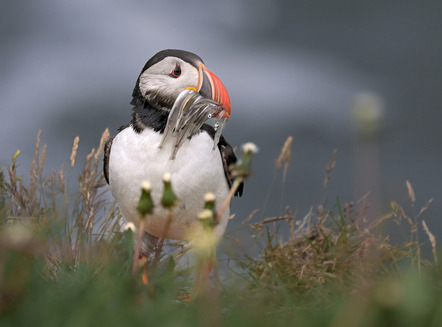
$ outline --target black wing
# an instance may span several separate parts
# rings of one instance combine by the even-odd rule
[[[231,146],[225,139],[222,135],[218,143],[218,148],[220,152],[223,164],[225,176],[228,183],[229,187],[231,187],[233,183],[233,178],[231,172],[231,168],[233,164],[237,162],[237,158]],[[201,127],[201,130],[206,131],[214,139],[215,131],[211,125],[205,124]],[[244,184],[242,181],[234,195],[237,196],[242,196]]]
[[[103,168],[103,173],[106,181],[109,185],[109,162],[111,150],[112,143],[114,138],[109,138],[105,144],[104,149]]]

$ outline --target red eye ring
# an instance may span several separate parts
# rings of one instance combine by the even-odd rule
[[[182,73],[181,68],[179,63],[177,63],[175,67],[174,67],[169,75],[170,76],[174,78],[178,78],[181,74]]]

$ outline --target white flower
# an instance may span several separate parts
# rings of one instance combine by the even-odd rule
[[[259,150],[257,146],[253,143],[251,142],[250,142],[243,144],[242,147],[243,152],[247,153],[256,154]]]
[[[147,192],[149,192],[151,189],[151,183],[149,181],[145,180],[141,183],[142,190],[143,189]]]
[[[204,197],[204,201],[207,202],[211,202],[215,201],[215,195],[213,193],[209,192],[205,194]]]
[[[131,230],[133,232],[137,231],[136,230],[136,229],[135,225],[131,222],[127,222],[129,223],[126,223],[123,229],[124,231],[125,232],[129,230]]]
[[[167,172],[163,174],[162,178],[164,182],[170,182],[171,180],[171,174],[168,172]]]

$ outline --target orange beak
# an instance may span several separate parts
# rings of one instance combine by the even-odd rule
[[[202,95],[213,100],[218,103],[223,107],[223,110],[218,113],[215,117],[230,117],[231,109],[231,104],[229,96],[225,87],[219,78],[214,74],[206,68],[204,64],[200,64],[198,68],[199,74],[199,79],[197,87],[197,91]]]

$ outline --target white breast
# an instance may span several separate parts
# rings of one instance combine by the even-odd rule
[[[213,140],[206,132],[202,132],[183,142],[174,160],[169,159],[172,146],[170,142],[165,144],[161,149],[158,148],[162,135],[148,128],[139,134],[135,133],[132,128],[128,127],[119,133],[113,140],[109,163],[109,182],[112,193],[120,208],[125,219],[138,225],[140,217],[136,208],[141,192],[141,181],[148,180],[152,186],[151,192],[155,203],[154,213],[146,218],[146,229],[149,233],[158,237],[162,236],[168,212],[160,206],[160,201],[163,189],[162,175],[166,172],[170,172],[172,185],[180,204],[175,208],[173,222],[169,229],[167,237],[174,239],[185,239],[190,226],[197,221],[197,216],[202,210],[204,203],[204,194],[208,192],[215,193],[218,208],[227,196],[229,189],[225,176],[220,153],[217,147],[213,150]],[[228,209],[214,232],[220,235],[224,232],[229,214]]]

